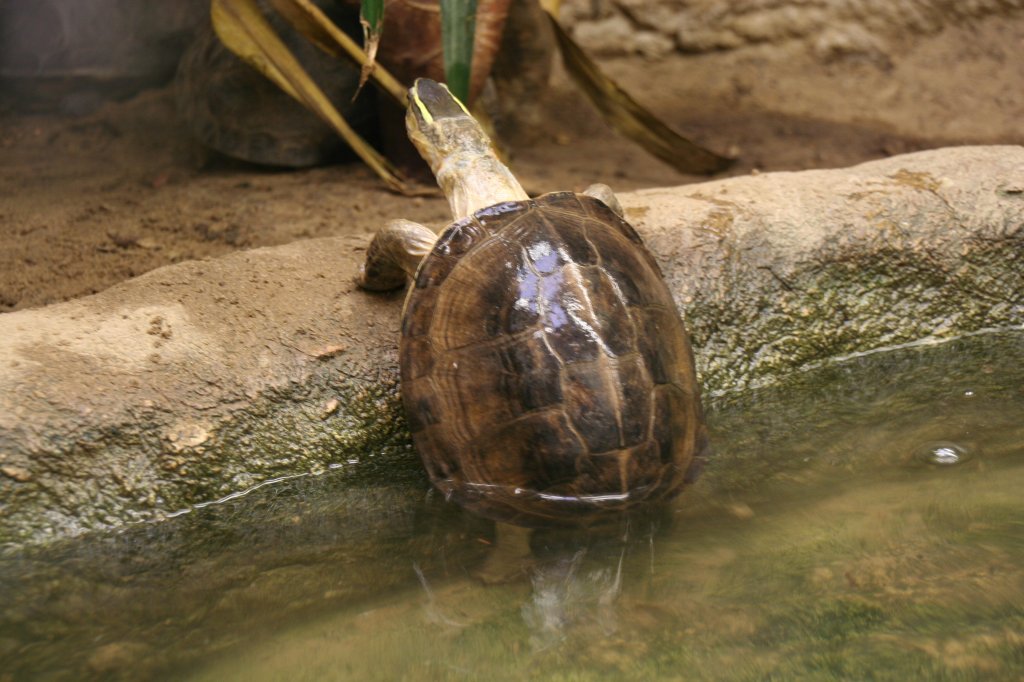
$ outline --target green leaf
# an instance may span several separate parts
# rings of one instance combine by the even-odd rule
[[[384,0],[361,0],[360,19],[368,31],[379,35],[381,31],[384,14]]]
[[[447,84],[451,92],[464,103],[468,101],[474,41],[477,0],[440,0],[443,56]]]
[[[360,22],[363,29],[364,41],[363,48],[368,60],[362,65],[359,88],[361,89],[372,73],[376,65],[376,56],[382,35],[384,12],[384,0],[361,0]]]

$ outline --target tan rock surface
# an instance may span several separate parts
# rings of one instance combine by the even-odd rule
[[[335,237],[237,253],[220,259],[168,266],[85,299],[0,316],[0,496],[6,507],[0,540],[39,539],[154,517],[242,490],[263,480],[342,466],[354,475],[393,477],[417,469],[398,410],[395,366],[401,295],[375,296],[358,291],[350,284],[364,249],[355,237]],[[646,190],[622,196],[628,215],[659,260],[687,318],[705,387],[710,394],[762,383],[826,359],[927,338],[939,339],[996,327],[1021,327],[1024,314],[1024,147],[958,147],[903,156],[840,170],[756,175],[676,188]]]

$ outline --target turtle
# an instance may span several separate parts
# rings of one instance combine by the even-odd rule
[[[303,168],[353,156],[334,130],[223,45],[208,21],[199,28],[180,59],[174,85],[178,115],[191,134],[205,146],[223,155],[252,163],[287,168]],[[546,87],[554,39],[540,30],[548,27],[538,21],[539,6],[530,0],[484,0],[478,4],[469,97],[474,101],[481,92],[497,59],[496,90],[516,96],[520,91],[537,92]],[[401,128],[404,111],[376,98],[372,88],[360,90],[358,66],[322,51],[288,23],[267,0],[258,0],[257,6],[277,34],[350,125],[362,136],[373,136],[383,127],[384,152],[404,169],[407,156],[415,157],[414,170],[422,163],[403,135],[387,135],[393,118],[395,131]],[[384,33],[377,59],[402,82],[410,82],[417,76],[443,77],[440,0],[386,0]],[[353,39],[361,39],[358,0],[315,0],[314,4]],[[494,94],[488,102],[491,109],[501,108],[501,98]],[[507,17],[516,26],[509,34],[503,32]],[[504,119],[516,120],[506,110]]]
[[[611,188],[597,183],[581,193],[558,191],[531,198],[497,156],[488,136],[445,85],[421,78],[411,86],[406,121],[409,136],[430,166],[449,203],[454,220],[438,237],[430,228],[402,219],[389,222],[373,237],[356,281],[366,291],[394,291],[410,281],[402,314],[399,354],[401,396],[412,439],[434,487],[450,500],[475,513],[515,528],[586,527],[639,506],[672,498],[695,478],[710,450],[690,340],[658,264],[628,221]]]
[[[286,168],[305,168],[354,155],[333,129],[221,43],[210,22],[197,28],[195,37],[183,53],[176,73],[174,87],[179,117],[193,136],[205,146],[223,155],[251,163]],[[266,0],[260,0],[259,7],[276,32],[350,125],[363,136],[373,131],[375,104],[370,92],[353,99],[359,88],[359,68],[347,61],[337,59],[321,51],[272,10]],[[358,10],[340,4],[318,0],[319,4],[340,27],[354,37],[359,33]]]
[[[434,79],[444,78],[445,72],[442,44],[442,19],[441,0],[385,0],[382,35],[377,58],[400,82],[408,83],[419,77]],[[472,55],[470,61],[468,104],[472,104],[483,89],[501,47],[506,20],[511,10],[519,11],[519,5],[527,5],[521,0],[477,0],[473,17],[474,30]],[[357,0],[348,0],[358,5]]]

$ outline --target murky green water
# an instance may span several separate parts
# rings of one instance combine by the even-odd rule
[[[469,576],[488,553],[492,528],[426,493],[426,483],[404,483],[341,494],[330,476],[293,479],[165,521],[102,537],[80,538],[58,547],[0,555],[0,682],[26,679],[347,680],[606,679],[757,680],[770,679],[995,680],[1024,678],[1024,335],[970,337],[955,343],[866,356],[794,377],[788,386],[712,400],[711,423],[717,454],[701,481],[668,510],[589,537],[550,533],[534,538],[536,562],[530,581],[485,588]]]

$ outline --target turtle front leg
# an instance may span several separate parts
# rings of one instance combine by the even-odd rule
[[[375,236],[368,247],[365,264],[361,268],[356,280],[357,286],[370,291],[388,291],[400,288],[405,284],[406,280],[414,275],[420,262],[431,250],[437,238],[436,234],[426,226],[403,219],[389,221]]]
[[[611,209],[616,214],[621,218],[624,218],[624,211],[619,201],[613,191],[608,185],[601,183],[596,183],[589,186],[582,194],[592,197],[601,201]]]

